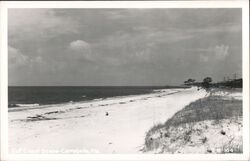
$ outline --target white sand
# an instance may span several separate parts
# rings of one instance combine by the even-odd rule
[[[206,92],[203,90],[198,90],[194,87],[189,89],[172,89],[157,91],[155,93],[142,95],[121,97],[82,103],[73,103],[54,106],[49,106],[45,108],[37,108],[20,111],[9,111],[9,150],[13,153],[56,153],[54,152],[63,153],[135,153],[140,153],[140,149],[143,147],[146,132],[155,124],[164,122],[185,106],[194,101],[205,96]],[[34,119],[43,119],[38,121],[27,121],[27,117],[33,117],[37,115],[42,115]],[[45,119],[55,119],[53,120],[43,120]],[[46,149],[52,151],[42,151]],[[105,115],[108,111],[108,116]]]
[[[223,91],[219,90],[221,91],[212,92],[213,97],[214,96],[219,96],[223,98],[221,99],[228,100],[234,99],[241,100],[242,100],[242,92],[235,92]]]
[[[176,127],[171,126],[168,130],[171,133],[169,137],[160,139],[160,131],[164,134],[168,132],[164,129],[162,129],[154,133],[151,137],[158,140],[161,144],[153,150],[146,153],[167,153],[172,154],[179,153],[183,154],[198,153],[202,154],[211,153],[236,153],[242,152],[242,117],[237,118],[223,119],[218,121],[212,120],[208,120],[183,124]],[[174,139],[176,141],[170,141]],[[223,134],[220,132],[224,132]]]
[[[242,153],[243,138],[242,137],[242,117],[241,116],[237,117],[233,117],[225,119],[217,120],[207,120],[181,124],[177,126],[171,126],[169,129],[161,128],[158,129],[151,134],[149,138],[155,139],[151,144],[153,150],[146,151],[149,153],[167,153],[171,154],[180,153],[180,154],[197,153],[203,154],[210,153]],[[214,96],[220,96],[221,99],[230,100],[242,100],[242,92],[231,92],[220,91],[211,93]],[[164,134],[168,134],[168,137],[165,137]]]

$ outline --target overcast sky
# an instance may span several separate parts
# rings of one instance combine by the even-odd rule
[[[240,78],[242,69],[241,9],[9,9],[8,29],[9,85],[80,85],[84,86],[93,85],[169,85],[180,84],[188,78],[193,78],[199,81],[207,76],[211,76],[214,81],[222,81],[224,76],[228,76],[232,77],[235,72]]]

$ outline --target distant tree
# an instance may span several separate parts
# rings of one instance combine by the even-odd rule
[[[212,78],[211,77],[207,77],[203,79],[203,82],[211,83],[212,82]]]
[[[184,84],[188,85],[193,83],[197,80],[189,78],[188,80],[184,81]]]
[[[189,79],[187,80],[191,83],[193,83],[197,80],[193,79]]]
[[[212,79],[211,77],[208,77],[204,78],[202,83],[202,87],[206,89],[209,89],[210,85],[211,85]]]

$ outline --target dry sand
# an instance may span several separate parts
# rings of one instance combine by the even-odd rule
[[[159,126],[149,132],[147,136],[147,140],[145,146],[145,153],[165,153],[170,154],[181,153],[179,154],[198,153],[202,154],[211,153],[242,153],[243,149],[243,142],[242,131],[243,129],[241,109],[242,107],[242,92],[238,92],[234,90],[229,91],[223,90],[217,90],[217,92],[211,92],[209,99],[203,99],[202,101],[203,103],[202,108],[198,105],[202,102],[200,101],[195,102],[192,106],[186,107],[180,111],[176,115],[172,117],[172,123],[169,123],[167,128],[166,123],[162,126]],[[194,115],[198,112],[199,116]],[[173,123],[176,122],[175,126]],[[183,122],[179,124],[178,122]],[[199,108],[196,110],[194,109]]]
[[[194,87],[187,89],[169,89],[157,91],[151,94],[129,96],[112,98],[103,100],[99,100],[88,102],[63,104],[50,106],[31,108],[20,110],[13,108],[9,112],[9,147],[10,153],[140,153],[143,146],[146,133],[153,125],[164,122],[171,117],[178,111],[190,103],[200,98],[205,97],[206,93],[204,90],[198,90]]]

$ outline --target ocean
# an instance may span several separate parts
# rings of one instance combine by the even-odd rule
[[[13,87],[8,87],[8,105],[10,109],[12,107],[35,106],[66,103],[69,102],[74,102],[87,101],[97,99],[103,99],[111,97],[133,95],[144,94],[153,92],[153,90],[167,88],[160,86],[135,86],[131,87],[131,86],[124,87],[124,86],[120,87],[116,86],[95,87],[87,86],[89,87],[83,86],[72,86],[68,87],[64,86],[42,86],[38,87],[38,86],[34,87],[28,86],[30,87],[24,86],[18,86]]]

